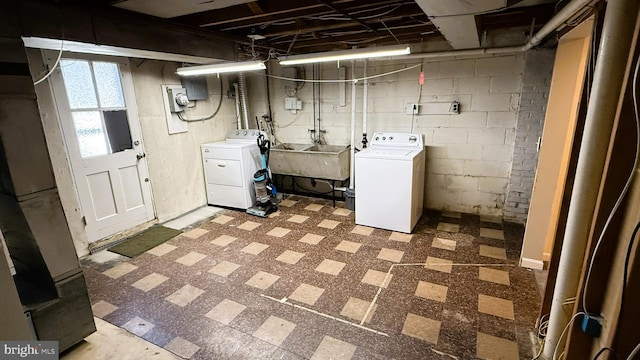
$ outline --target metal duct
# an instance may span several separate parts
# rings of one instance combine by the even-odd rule
[[[248,110],[248,102],[247,97],[246,80],[245,73],[241,72],[238,75],[238,85],[239,95],[241,110],[242,119],[244,122],[245,129],[249,129]]]
[[[404,60],[413,59],[436,59],[456,57],[492,55],[501,55],[518,53],[527,51],[536,46],[549,34],[578,13],[591,3],[598,1],[596,0],[573,0],[564,7],[526,43],[520,46],[503,47],[495,48],[483,48],[456,50],[434,52],[418,53],[409,55],[388,57],[387,59],[392,60],[400,59]]]
[[[233,83],[233,85],[235,92],[236,96],[235,97],[236,115],[237,119],[237,128],[238,130],[242,129],[242,121],[241,110],[239,94],[239,90],[238,83]]]
[[[454,49],[461,49],[478,48],[481,46],[475,14],[481,14],[505,8],[507,5],[507,0],[487,0],[479,1],[457,0],[416,0],[416,2],[442,34]]]

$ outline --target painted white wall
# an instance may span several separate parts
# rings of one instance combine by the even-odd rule
[[[186,118],[199,118],[212,114],[216,109],[220,95],[219,81],[223,82],[223,98],[220,112],[211,120],[188,123],[188,132],[169,135],[163,101],[162,85],[180,85],[180,79],[175,73],[178,64],[172,62],[156,61],[145,61],[141,63],[137,58],[131,62],[131,68],[149,171],[155,209],[158,220],[162,222],[172,219],[206,204],[203,169],[200,147],[201,144],[225,139],[227,131],[236,128],[235,102],[225,97],[228,90],[227,78],[223,76],[219,79],[215,76],[208,77],[208,85],[209,99],[205,101],[197,101],[196,106],[185,111]]]
[[[487,215],[502,215],[511,168],[517,115],[525,56],[521,55],[423,62],[425,81],[420,97],[419,78],[421,59],[408,62],[368,61],[368,77],[417,66],[408,70],[370,80],[367,131],[370,137],[375,131],[418,132],[424,134],[427,147],[427,157],[425,193],[425,208],[459,211]],[[277,140],[281,142],[311,143],[308,130],[313,128],[312,85],[308,82],[296,95],[303,103],[303,110],[294,115],[284,108],[285,91],[283,80],[271,78],[271,99]],[[326,143],[343,145],[350,143],[351,83],[346,84],[346,106],[339,106],[338,84],[324,82],[321,87],[321,119]],[[460,101],[460,115],[405,115],[404,108],[407,103],[449,102],[453,100]],[[253,116],[267,112],[264,94],[249,88]],[[362,130],[362,86],[358,86],[356,97],[357,124],[356,139],[359,148]],[[322,80],[338,79],[338,69],[334,62],[322,66]],[[279,76],[282,70],[276,62],[270,62],[270,73]],[[259,75],[253,75],[250,86],[264,88]],[[356,62],[356,78],[363,75],[363,62]],[[347,68],[347,78],[352,78],[350,62],[340,63]],[[306,79],[311,79],[312,66],[305,66]]]

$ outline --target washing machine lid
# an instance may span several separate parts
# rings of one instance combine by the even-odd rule
[[[393,148],[380,147],[376,148],[368,148],[357,153],[356,157],[364,158],[379,159],[411,160],[421,152],[423,151],[422,149],[400,148]]]

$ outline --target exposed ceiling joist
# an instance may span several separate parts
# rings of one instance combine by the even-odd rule
[[[216,9],[210,7],[203,11],[196,6],[210,4],[212,0],[183,0],[177,6],[195,6],[190,13],[176,12],[183,15],[171,17],[168,21],[203,31],[222,35],[238,44],[241,54],[264,54],[272,49],[279,53],[296,54],[360,47],[377,46],[409,42],[425,49],[426,42],[439,41],[438,47],[446,39],[453,48],[474,48],[486,45],[479,40],[488,35],[515,31],[518,35],[507,39],[521,39],[530,31],[543,25],[555,12],[555,0],[484,0],[480,1],[464,0],[297,0],[293,2],[273,0],[213,0],[218,4],[224,3],[230,6]],[[120,6],[117,4],[151,1],[158,7],[165,2],[178,2],[175,0],[92,0],[103,6]],[[147,5],[130,10],[150,15]],[[82,0],[55,0],[62,2],[78,2]]]
[[[356,17],[352,17],[349,13],[339,9],[334,6],[323,0],[316,0],[320,3],[324,5],[334,11],[350,19],[351,20],[356,22],[363,27],[372,32],[376,34],[377,34],[377,31],[372,28],[368,25]]]

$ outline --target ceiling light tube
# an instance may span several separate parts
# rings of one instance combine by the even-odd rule
[[[395,46],[354,49],[320,53],[306,54],[302,55],[286,56],[280,57],[279,65],[293,65],[345,60],[366,59],[381,57],[405,55],[410,54],[410,47],[407,45],[399,45]]]
[[[234,72],[239,72],[257,70],[263,70],[267,68],[262,61],[246,61],[242,62],[220,63],[216,64],[202,65],[178,68],[176,72],[179,76],[193,76],[211,74],[216,74]]]

